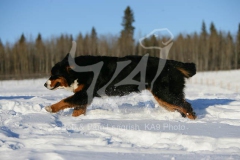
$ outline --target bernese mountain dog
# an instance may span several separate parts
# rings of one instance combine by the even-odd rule
[[[185,78],[189,78],[196,74],[196,67],[194,63],[184,63],[172,60],[166,60],[155,57],[151,57],[147,55],[143,56],[130,56],[120,57],[98,56],[80,56],[72,59],[71,53],[67,55],[62,61],[57,63],[51,70],[51,76],[44,85],[48,89],[53,90],[63,88],[72,91],[73,95],[64,99],[53,105],[45,107],[46,111],[53,113],[55,113],[66,108],[74,108],[73,111],[72,116],[78,116],[86,113],[87,106],[90,105],[94,97],[109,96],[122,96],[134,92],[139,92],[144,89],[149,90],[160,105],[170,111],[178,111],[183,117],[187,117],[190,119],[195,119],[196,115],[191,106],[192,105],[185,100],[184,90]],[[80,71],[75,68],[83,66],[84,70]],[[71,58],[74,63],[76,66],[72,65]]]

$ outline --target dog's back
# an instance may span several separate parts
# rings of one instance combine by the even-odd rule
[[[77,86],[76,92],[74,96],[65,100],[65,102],[71,103],[75,103],[81,106],[87,106],[87,104],[91,103],[92,99],[85,100],[90,96],[86,94],[92,94],[93,97],[105,95],[110,96],[121,96],[126,95],[132,92],[138,92],[144,89],[151,91],[157,102],[168,110],[173,111],[177,110],[184,116],[194,119],[196,118],[195,114],[192,109],[191,105],[185,101],[184,94],[184,86],[185,82],[184,78],[192,77],[196,72],[195,64],[191,63],[185,63],[169,60],[160,59],[155,57],[143,56],[110,57],[106,56],[79,56],[74,59],[76,66],[69,66],[69,60],[67,55],[64,60],[58,64],[63,68],[72,68],[65,77],[70,86]],[[74,68],[79,67],[87,66],[88,69],[83,72],[74,71]],[[91,93],[89,92],[88,88],[94,83],[94,88]],[[101,67],[92,67],[96,64],[102,64]],[[76,84],[69,83],[69,81],[74,82],[76,81]]]

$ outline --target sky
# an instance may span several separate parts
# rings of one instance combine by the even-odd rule
[[[134,13],[135,22],[132,24],[135,28],[134,35],[137,39],[149,33],[155,29],[168,28],[175,37],[180,33],[187,34],[191,34],[195,32],[199,33],[201,30],[201,26],[203,21],[206,23],[207,29],[213,21],[217,29],[227,32],[229,31],[234,35],[236,35],[240,21],[240,0],[156,0],[119,0],[117,1],[111,0],[43,0],[0,0],[0,38],[3,43],[7,42],[12,43],[16,42],[20,37],[23,32],[27,39],[35,39],[39,32],[44,39],[46,39],[63,34],[72,34],[74,39],[80,32],[84,34],[89,33],[94,26],[99,36],[109,34],[118,35],[123,27],[121,25],[124,12],[127,6],[130,6]]]

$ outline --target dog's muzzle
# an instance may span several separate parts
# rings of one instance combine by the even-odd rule
[[[51,80],[50,80],[46,81],[46,83],[44,85],[45,87],[49,89],[53,89],[53,87],[51,87]]]

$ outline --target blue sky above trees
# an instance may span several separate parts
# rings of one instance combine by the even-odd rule
[[[105,0],[101,1],[83,1],[73,0],[69,1],[65,0],[44,0],[38,1],[26,0],[22,1],[14,0],[0,0],[0,38],[3,43],[7,41],[12,43],[18,40],[23,32],[27,39],[31,38],[35,39],[38,33],[41,33],[44,39],[51,38],[51,36],[58,36],[62,33],[72,34],[74,38],[80,33],[90,33],[92,27],[95,26],[98,35],[105,34],[117,34],[119,35],[122,28],[121,24],[124,10],[129,5],[134,13],[135,22],[133,24],[135,27],[134,37],[139,38],[149,33],[154,29],[163,28],[168,28],[176,37],[179,33],[188,34],[201,31],[202,20],[204,20],[208,29],[213,21],[218,31],[222,30],[226,32],[230,31],[235,36],[237,32],[240,21],[240,1],[236,0],[210,0],[193,1],[185,0],[168,0],[161,1],[157,0],[147,1],[142,1],[134,0],[130,1],[126,0],[118,1]]]

